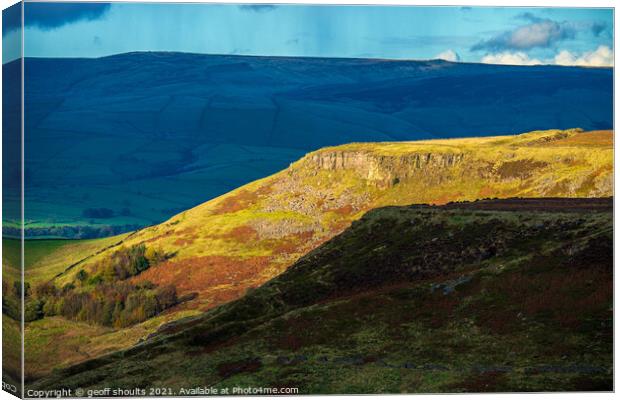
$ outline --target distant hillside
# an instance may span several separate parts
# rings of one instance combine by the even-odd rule
[[[30,236],[79,237],[108,236],[166,220],[170,216],[257,179],[279,171],[308,152],[325,146],[364,141],[393,141],[521,133],[537,129],[582,127],[587,130],[612,128],[612,69],[546,66],[506,66],[450,63],[443,61],[410,61],[224,56],[169,53],[133,53],[95,59],[25,59],[26,182],[28,194],[26,235]],[[19,183],[19,174],[6,167],[5,181]],[[9,63],[2,68],[19,68],[19,63]]]
[[[348,229],[295,262],[286,272],[235,301],[195,318],[168,325],[133,348],[58,371],[33,386],[40,389],[162,386],[182,395],[179,388],[208,387],[297,387],[301,393],[402,393],[529,391],[608,391],[613,389],[613,199],[553,199],[495,200],[444,206],[387,207],[370,211]]]

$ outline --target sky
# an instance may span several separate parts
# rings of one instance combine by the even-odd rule
[[[567,8],[365,6],[301,5],[269,5],[149,3],[34,3],[25,3],[24,55],[30,57],[98,57],[134,51],[172,51],[198,53],[282,56],[343,57],[397,59],[444,59],[452,61],[529,65],[542,64],[609,66],[613,65],[613,13],[611,9]],[[19,57],[19,8],[3,12],[3,63]]]

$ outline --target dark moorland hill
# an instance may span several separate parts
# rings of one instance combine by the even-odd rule
[[[28,195],[27,236],[103,237],[162,221],[183,210],[282,169],[305,153],[326,146],[354,142],[392,141],[521,133],[537,129],[559,128],[608,129],[612,127],[612,69],[545,66],[508,66],[451,63],[443,61],[411,61],[227,56],[172,53],[132,53],[94,59],[25,59],[26,182]],[[19,184],[19,174],[5,167],[5,182]],[[6,77],[19,66],[19,62],[3,65]],[[7,91],[20,80],[6,82]],[[7,104],[6,112],[20,109]]]
[[[236,301],[214,309],[204,315],[168,324],[134,348],[70,367],[34,384],[36,388],[171,387],[176,391],[183,387],[298,387],[302,393],[357,393],[612,390],[612,252],[613,240],[612,199],[553,199],[492,200],[436,206],[386,207],[370,211],[348,229],[300,259],[284,273]]]

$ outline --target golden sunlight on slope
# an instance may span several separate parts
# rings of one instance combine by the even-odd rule
[[[175,284],[181,295],[195,292],[199,296],[177,308],[205,310],[240,297],[250,288],[258,286],[282,272],[299,257],[340,232],[369,209],[383,206],[422,203],[442,204],[447,202],[497,197],[603,197],[612,195],[613,149],[613,133],[609,131],[583,132],[576,130],[535,132],[514,136],[389,143],[358,143],[322,149],[309,154],[280,173],[252,183],[180,214],[161,224],[138,231],[123,240],[126,246],[142,243],[176,253],[174,257],[134,277],[133,281],[150,281],[156,284]],[[72,281],[78,268],[73,268],[71,272],[58,279],[59,283]]]

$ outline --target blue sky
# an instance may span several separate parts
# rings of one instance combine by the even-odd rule
[[[611,9],[466,7],[360,6],[254,5],[127,3],[25,3],[25,55],[35,57],[96,57],[133,51],[173,51],[201,53],[288,56],[348,57],[407,59],[443,58],[454,61],[526,64],[611,65],[613,58],[613,14]],[[18,36],[18,19],[4,13],[3,38],[6,44]],[[4,45],[3,62],[16,58],[18,54],[14,48]]]

